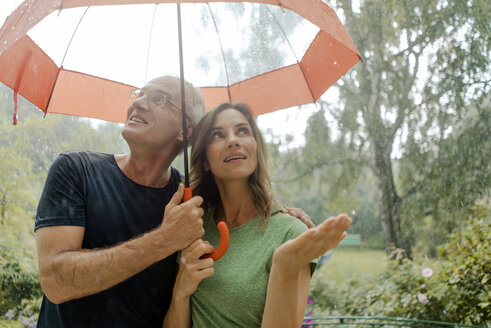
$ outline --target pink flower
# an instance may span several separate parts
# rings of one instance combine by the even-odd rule
[[[425,283],[424,285],[423,283],[420,287],[421,289],[425,289],[426,287]]]
[[[423,278],[424,277],[431,277],[433,274],[433,270],[430,268],[424,268],[422,271]]]
[[[426,295],[421,293],[418,293],[417,296],[419,302],[423,304],[427,304],[429,301]]]

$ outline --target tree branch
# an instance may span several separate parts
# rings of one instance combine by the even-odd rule
[[[281,182],[284,183],[294,182],[295,181],[305,177],[312,173],[312,170],[328,166],[332,166],[341,164],[352,163],[354,160],[350,158],[347,158],[343,159],[339,159],[331,161],[322,162],[311,166],[310,165],[309,170],[305,170],[296,176],[292,178],[282,180]]]
[[[481,80],[465,83],[467,82],[462,82],[463,85],[467,86],[471,86],[477,84],[486,84],[491,83],[491,78],[490,80],[486,80],[482,81]]]
[[[391,57],[398,57],[402,56],[407,52],[414,52],[414,47],[418,46],[422,46],[421,52],[427,45],[425,41],[424,43],[424,39],[427,37],[424,33],[420,35],[413,41],[408,38],[408,47],[392,55]]]
[[[396,119],[390,130],[389,137],[392,141],[395,136],[397,132],[403,124],[404,120],[409,113],[416,108],[415,106],[410,108],[408,111],[405,106],[401,106],[398,111]],[[414,54],[415,60],[414,70],[411,75],[411,78],[407,80],[405,84],[407,92],[409,94],[409,89],[413,86],[416,79],[419,68],[419,57],[416,52],[412,51],[411,50],[411,54]],[[410,56],[407,56],[407,63],[409,68],[409,60]]]

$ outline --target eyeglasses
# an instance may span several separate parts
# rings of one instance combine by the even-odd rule
[[[133,101],[144,96],[147,96],[147,100],[150,105],[161,108],[165,106],[171,106],[180,111],[180,107],[175,104],[172,100],[172,97],[168,94],[164,93],[160,91],[154,91],[148,92],[142,89],[133,89],[130,93],[130,100]]]
[[[149,92],[142,89],[133,89],[130,93],[130,101],[134,101],[139,98],[147,96],[147,101],[148,105],[163,109],[167,108],[171,108],[181,114],[182,112],[181,108],[173,101],[171,95],[168,94],[161,91],[151,91]],[[192,122],[191,118],[186,114],[186,119],[190,122]]]

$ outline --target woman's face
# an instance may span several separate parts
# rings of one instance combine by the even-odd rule
[[[218,114],[214,125],[211,130],[206,151],[206,159],[205,168],[211,170],[216,180],[225,180],[246,179],[253,173],[257,166],[257,144],[250,125],[246,117],[240,112],[234,109],[225,109]]]

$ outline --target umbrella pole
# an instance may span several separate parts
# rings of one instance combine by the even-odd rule
[[[182,38],[181,15],[181,10],[180,3],[177,3],[177,15],[178,29],[179,51],[180,72],[181,94],[182,119],[183,141],[184,167],[185,183],[186,190],[184,199],[185,201],[191,198],[191,193],[189,187],[189,172],[188,163],[187,140],[187,121],[186,116],[185,93],[184,75],[183,54]],[[189,193],[189,195],[186,194]]]
[[[181,87],[181,95],[183,140],[184,165],[185,177],[185,188],[183,197],[183,201],[186,201],[192,198],[192,190],[189,186],[189,171],[188,164],[187,141],[187,131],[186,116],[184,75],[183,54],[182,40],[181,17],[181,11],[180,4],[178,1],[177,6],[178,36],[179,44],[180,79]],[[210,254],[205,255],[201,258],[211,257],[215,261],[222,257],[228,249],[230,238],[228,227],[224,221],[220,221],[217,226],[219,230],[220,238],[220,242],[215,251]]]

